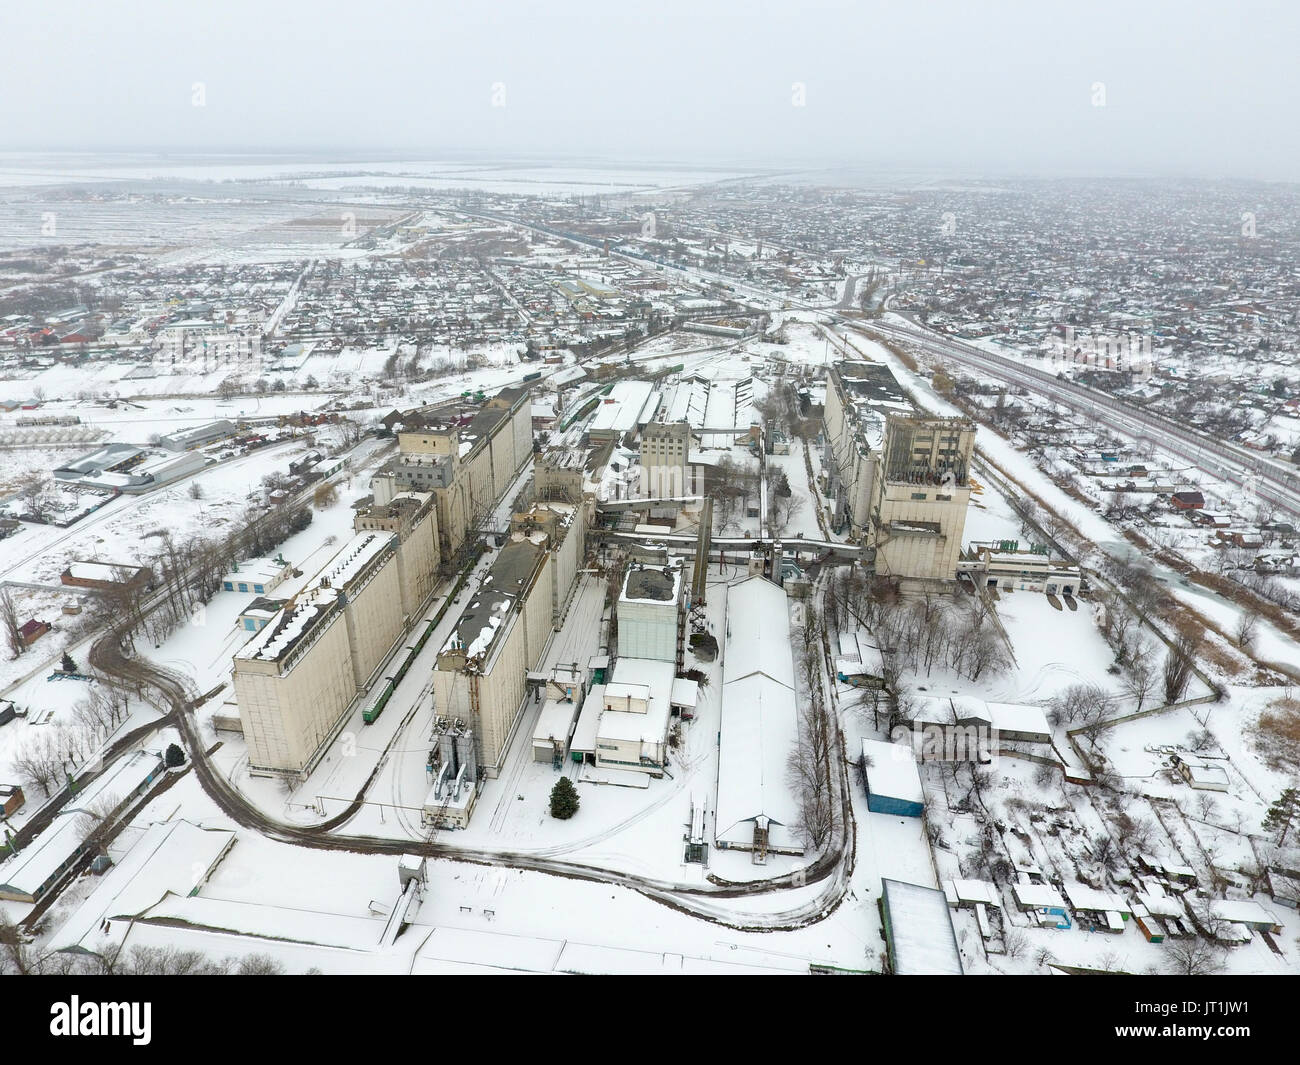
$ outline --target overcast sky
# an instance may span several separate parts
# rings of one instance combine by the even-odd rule
[[[1296,69],[1300,2],[1233,2],[925,2],[860,3],[679,0],[464,1],[177,0],[7,0],[0,12],[0,147],[22,149],[398,152],[428,158],[463,151],[679,162],[939,168],[970,173],[1110,173],[1300,179],[1300,75]]]

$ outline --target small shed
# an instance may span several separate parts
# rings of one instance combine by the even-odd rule
[[[870,812],[920,818],[924,810],[924,792],[916,762],[915,752],[911,746],[867,739],[862,740],[862,756],[867,785],[868,808]]]
[[[1022,912],[1032,913],[1040,925],[1062,929],[1068,929],[1072,927],[1064,899],[1058,891],[1049,885],[1029,883],[1021,881],[1012,885],[1013,896]]]
[[[1208,908],[1210,916],[1219,920],[1243,925],[1252,930],[1277,934],[1282,933],[1282,925],[1274,913],[1252,899],[1220,899],[1211,901]]]
[[[671,709],[679,714],[683,720],[693,720],[698,703],[698,682],[687,677],[676,677],[673,682],[671,690],[670,705]]]
[[[1181,759],[1177,764],[1178,771],[1189,785],[1194,789],[1220,792],[1225,793],[1229,791],[1229,779],[1225,769],[1219,766],[1192,763]]]
[[[1140,902],[1134,902],[1133,907],[1133,916],[1135,923],[1139,930],[1148,941],[1154,943],[1161,943],[1164,939],[1164,928],[1157,918]]]
[[[554,762],[563,758],[569,748],[569,743],[582,703],[564,700],[547,700],[541,710],[532,738],[533,760],[537,762]]]
[[[29,646],[51,630],[51,625],[43,620],[33,618],[22,625],[19,630],[23,644]]]
[[[15,784],[2,784],[0,788],[0,812],[6,817],[11,817],[24,805],[25,798],[22,786]]]

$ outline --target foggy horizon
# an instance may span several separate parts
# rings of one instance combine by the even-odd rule
[[[725,5],[703,9],[675,0],[650,11],[605,11],[593,3],[571,0],[537,12],[512,2],[484,11],[429,10],[407,3],[373,3],[361,19],[339,4],[288,3],[269,12],[244,0],[213,10],[181,11],[147,0],[121,13],[82,3],[59,3],[0,16],[10,62],[0,74],[6,154],[255,155],[383,161],[456,157],[759,168],[1008,177],[1224,178],[1288,182],[1300,179],[1300,150],[1289,130],[1299,94],[1287,71],[1300,13],[1263,4],[1233,7],[1101,4],[1083,12],[1015,2],[987,12],[942,2],[915,9],[892,5]]]

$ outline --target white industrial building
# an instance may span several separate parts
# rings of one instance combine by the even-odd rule
[[[797,826],[798,808],[787,782],[787,761],[798,740],[798,711],[787,599],[784,590],[761,576],[752,576],[728,587],[726,610],[727,628],[723,666],[717,803],[715,813],[715,843],[721,849],[752,850],[755,862],[762,862],[769,851],[801,855],[805,848]]]
[[[236,832],[223,829],[204,829],[184,819],[151,824],[125,854],[117,858],[113,867],[64,923],[50,942],[55,950],[91,953],[99,948],[102,934],[100,930],[105,921],[130,920],[155,904],[166,895],[183,896],[195,895],[236,841]]]
[[[646,773],[656,777],[662,776],[668,750],[668,734],[676,696],[674,663],[652,659],[618,658],[606,685],[593,685],[587,696],[572,735],[571,748],[574,757],[604,769]]]

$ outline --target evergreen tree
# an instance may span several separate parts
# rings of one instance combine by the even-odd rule
[[[171,743],[166,750],[164,758],[165,767],[170,768],[178,767],[184,764],[185,760],[185,756],[183,751],[177,744]]]
[[[74,673],[78,672],[78,668],[75,662],[70,655],[66,651],[62,654],[61,665],[61,671],[67,673]]]
[[[1284,790],[1279,797],[1269,808],[1263,821],[1263,827],[1267,830],[1279,830],[1278,846],[1284,845],[1287,834],[1300,817],[1300,789],[1292,787]]]
[[[579,797],[576,789],[571,781],[566,777],[560,777],[553,788],[550,797],[550,814],[557,819],[569,819],[576,813],[579,807]]]

